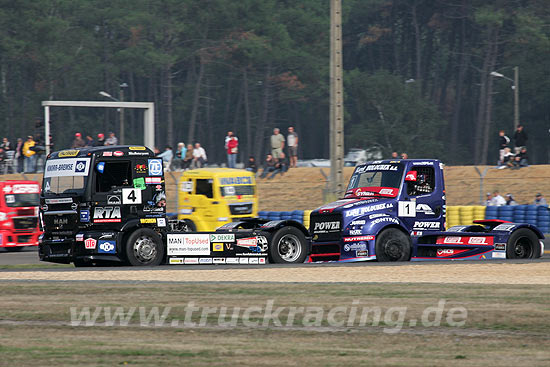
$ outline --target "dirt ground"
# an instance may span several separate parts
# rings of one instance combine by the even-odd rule
[[[0,280],[57,280],[80,281],[84,280],[105,281],[165,281],[188,282],[236,282],[241,281],[272,282],[312,283],[321,281],[325,283],[343,282],[366,283],[374,283],[378,282],[393,283],[494,284],[531,284],[550,285],[550,261],[541,263],[532,263],[466,264],[462,263],[452,264],[418,264],[395,266],[360,266],[338,267],[323,266],[260,268],[244,268],[214,267],[208,270],[187,270],[181,267],[170,270],[161,269],[157,270],[91,271],[8,271],[0,272]]]
[[[280,211],[303,210],[313,209],[324,204],[323,191],[327,186],[326,178],[330,175],[330,168],[304,168],[290,169],[284,176],[277,175],[273,180],[263,179],[258,179],[258,192],[260,200],[260,210]],[[499,190],[501,194],[512,193],[519,204],[526,204],[532,202],[536,193],[540,192],[550,197],[550,165],[537,165],[515,170],[505,169],[499,170],[492,166],[479,166],[478,169],[482,172],[487,169],[482,193]],[[474,166],[449,166],[445,168],[447,205],[480,205],[480,178]],[[166,176],[166,186],[169,212],[176,212],[176,180],[180,177],[181,172],[168,172]],[[6,175],[0,176],[0,180],[13,179],[22,179],[24,175]],[[346,183],[353,171],[353,167],[345,167],[344,173]],[[41,175],[25,175],[29,179],[41,180]]]

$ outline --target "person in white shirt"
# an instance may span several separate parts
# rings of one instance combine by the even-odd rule
[[[200,143],[196,143],[194,148],[193,151],[193,166],[196,168],[200,168],[204,166],[206,164],[207,160],[205,149],[201,147]]]
[[[493,196],[493,197],[491,200],[493,204],[491,205],[494,206],[502,206],[506,205],[506,200],[500,195],[498,191],[494,191]]]

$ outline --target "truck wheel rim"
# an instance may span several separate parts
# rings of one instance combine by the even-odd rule
[[[150,237],[142,236],[137,239],[134,244],[133,249],[135,257],[139,261],[143,263],[149,262],[155,258],[157,251],[155,244]]]
[[[299,239],[295,235],[291,234],[286,234],[282,236],[278,243],[278,252],[281,258],[286,262],[291,262],[295,261],[300,257],[302,250]]]
[[[516,241],[516,243],[514,247],[514,251],[517,258],[530,258],[532,254],[532,245],[530,240],[526,237],[522,237]]]
[[[400,242],[394,241],[389,241],[385,246],[384,251],[388,257],[392,260],[395,260],[400,259],[403,254],[403,250],[402,245]]]

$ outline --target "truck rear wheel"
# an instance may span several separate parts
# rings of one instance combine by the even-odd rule
[[[276,231],[269,246],[270,260],[275,263],[303,263],[307,255],[307,241],[303,233],[297,228],[290,226],[286,226]]]
[[[155,231],[147,228],[142,228],[133,232],[129,237],[126,243],[125,250],[126,258],[129,264],[133,266],[155,266],[160,265],[164,257],[164,246],[160,237]]]
[[[409,261],[411,254],[411,245],[409,237],[401,231],[395,228],[389,228],[382,231],[376,238],[375,251],[378,262],[405,261]]]
[[[533,231],[523,228],[514,231],[508,240],[506,248],[507,258],[510,259],[526,259],[539,258],[541,255],[541,247],[537,235]]]

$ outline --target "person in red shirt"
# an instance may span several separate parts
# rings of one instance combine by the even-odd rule
[[[228,168],[235,168],[238,151],[238,138],[234,135],[232,131],[229,131],[225,139],[225,147],[227,154],[227,164]]]

